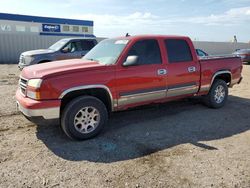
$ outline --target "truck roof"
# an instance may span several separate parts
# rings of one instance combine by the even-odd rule
[[[170,35],[136,35],[134,36],[129,36],[125,37],[127,36],[119,37],[115,38],[118,39],[129,39],[129,40],[133,39],[148,38],[173,38],[177,39],[175,38],[186,39],[190,39],[190,38],[186,36]]]
[[[87,37],[72,37],[68,38],[64,38],[59,40],[69,40],[67,41],[73,40],[77,40],[79,39],[84,40],[82,39],[91,40],[96,40],[96,38],[92,37],[94,38],[90,37],[85,38]]]

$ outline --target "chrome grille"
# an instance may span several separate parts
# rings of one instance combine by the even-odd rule
[[[26,91],[27,85],[28,80],[24,78],[20,77],[19,82],[19,86],[22,94],[26,95]]]

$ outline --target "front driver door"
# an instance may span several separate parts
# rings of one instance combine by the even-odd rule
[[[60,60],[70,59],[81,58],[81,42],[79,41],[72,41],[74,42],[70,42],[64,46],[59,55],[57,59]]]
[[[163,63],[159,46],[158,41],[154,39],[147,39],[145,40],[140,40],[134,43],[128,51],[127,56],[138,56],[138,60],[136,64],[132,66],[125,67],[121,65],[117,71],[116,79],[116,83],[118,94],[118,108],[126,106],[134,105],[159,99],[166,97],[166,65]]]

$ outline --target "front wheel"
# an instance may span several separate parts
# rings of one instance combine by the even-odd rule
[[[228,96],[228,87],[225,81],[223,80],[217,79],[219,80],[215,80],[211,87],[211,88],[208,94],[205,98],[205,101],[206,105],[212,108],[220,108],[224,106],[227,100]]]
[[[61,126],[63,130],[67,136],[73,139],[79,140],[83,140],[88,139],[97,135],[102,129],[106,123],[108,118],[108,114],[106,106],[97,98],[90,96],[82,96],[73,100],[67,104],[62,113],[61,120]]]

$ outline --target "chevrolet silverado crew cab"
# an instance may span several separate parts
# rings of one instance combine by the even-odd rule
[[[59,60],[71,59],[80,58],[82,57],[94,47],[97,43],[96,39],[92,38],[66,38],[60,40],[51,46],[47,49],[33,50],[24,52],[20,55],[19,62],[18,66],[20,70],[27,66],[37,64]]]
[[[19,88],[16,93],[16,98],[19,109],[27,118],[34,122],[55,120],[59,120],[63,131],[71,138],[81,140],[90,138],[98,134],[107,123],[110,112],[124,110],[129,108],[152,103],[162,103],[168,101],[194,96],[203,96],[207,105],[212,108],[220,108],[226,103],[228,95],[228,88],[233,86],[241,81],[242,63],[240,58],[236,57],[215,57],[199,60],[191,40],[187,37],[175,36],[157,36],[131,36],[104,40],[97,45],[81,59],[68,60],[57,62],[47,63],[31,66],[23,69],[21,73],[19,84]]]

